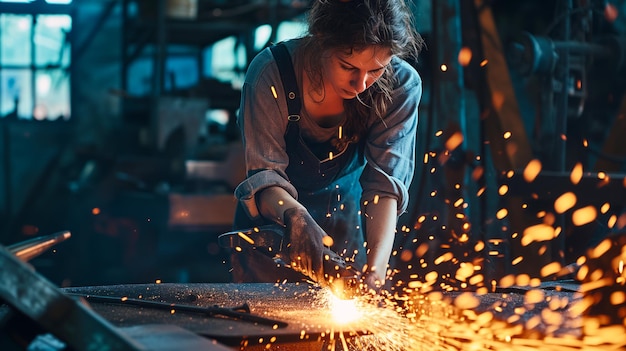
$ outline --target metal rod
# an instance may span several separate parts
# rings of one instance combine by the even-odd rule
[[[67,295],[85,298],[87,301],[107,303],[125,304],[168,310],[174,310],[204,314],[211,316],[220,315],[230,317],[244,321],[278,327],[279,328],[286,327],[288,323],[250,314],[250,310],[247,303],[237,307],[231,308],[227,308],[215,306],[211,307],[207,307],[187,305],[181,305],[173,303],[162,302],[123,297],[107,296],[94,295],[74,294],[70,293]]]
[[[64,231],[46,236],[39,237],[8,246],[7,249],[23,262],[26,262],[35,257],[38,256],[53,246],[70,238],[72,234],[68,231]]]

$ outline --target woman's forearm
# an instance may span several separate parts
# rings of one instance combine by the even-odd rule
[[[276,186],[272,186],[261,191],[257,196],[257,206],[260,212],[263,217],[281,224],[285,224],[283,216],[286,209],[299,207],[304,207],[283,188]]]
[[[384,280],[386,276],[387,267],[393,246],[397,221],[397,199],[389,197],[383,197],[375,201],[369,201],[365,208],[365,221],[367,248],[368,252],[367,257],[368,270],[376,273],[380,280]]]

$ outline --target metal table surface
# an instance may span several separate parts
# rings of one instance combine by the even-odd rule
[[[369,317],[369,324],[345,325],[334,325],[324,294],[321,290],[305,284],[273,284],[196,283],[192,284],[141,284],[63,288],[64,292],[69,294],[123,297],[185,305],[231,307],[247,303],[251,314],[287,323],[286,328],[215,316],[211,317],[195,313],[161,310],[122,304],[100,303],[89,303],[94,311],[117,327],[125,327],[150,324],[165,324],[174,325],[215,340],[222,344],[235,349],[306,350],[320,350],[331,341],[338,345],[338,332],[345,333],[345,337],[359,338],[378,333],[405,329],[404,334],[397,334],[405,342],[433,337],[427,331],[429,324],[446,323],[457,323],[456,329],[463,323],[451,316],[454,312],[437,312],[419,321],[417,326],[406,326],[413,322],[399,313],[393,318],[382,315],[390,310],[380,310],[381,317]],[[471,309],[478,314],[490,311],[494,321],[505,321],[509,328],[516,325],[526,330],[519,335],[534,337],[548,335],[559,337],[581,337],[581,316],[568,312],[569,305],[581,297],[576,291],[577,285],[554,283],[533,288],[514,287],[495,292],[483,294],[455,292],[441,293],[446,306],[453,306],[457,297],[468,294],[475,297],[479,304]],[[538,317],[550,310],[561,315],[558,324]],[[541,291],[544,299],[528,303],[528,290]],[[550,304],[556,300],[562,301],[556,311]],[[385,327],[373,325],[379,323],[392,324]],[[440,321],[445,314],[450,321]],[[432,312],[421,312],[425,316]]]

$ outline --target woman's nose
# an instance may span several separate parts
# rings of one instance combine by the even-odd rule
[[[367,87],[367,74],[365,73],[355,73],[351,81],[351,86],[355,89],[356,93],[362,93]]]

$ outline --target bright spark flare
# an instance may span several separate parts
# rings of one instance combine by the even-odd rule
[[[359,320],[362,316],[361,310],[358,305],[357,299],[342,299],[331,293],[329,295],[329,304],[332,317],[333,321],[339,325],[343,325],[351,323]]]

